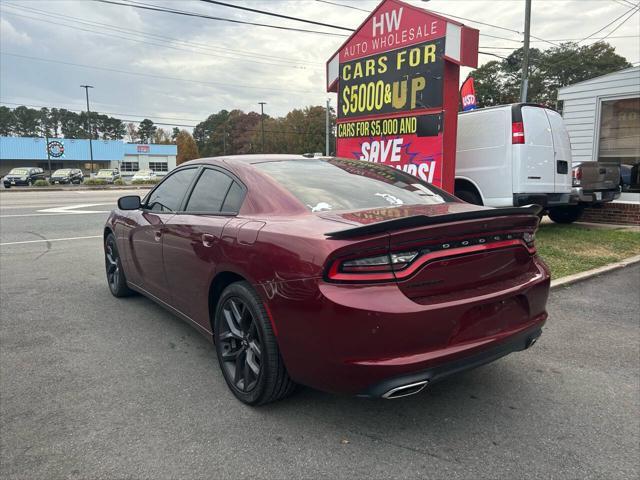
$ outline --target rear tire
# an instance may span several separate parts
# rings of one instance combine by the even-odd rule
[[[455,192],[455,196],[468,203],[482,206],[483,204],[481,197],[475,192],[465,189],[460,189]]]
[[[245,404],[258,406],[285,398],[295,390],[295,383],[290,379],[280,353],[276,338],[268,315],[261,300],[249,283],[242,281],[231,284],[223,291],[216,308],[214,323],[214,336],[219,364],[225,380],[233,394]]]
[[[125,297],[136,293],[127,286],[126,277],[122,265],[116,242],[115,236],[111,232],[106,237],[104,246],[105,254],[105,263],[108,285],[111,292],[115,297]]]
[[[548,215],[552,221],[556,223],[563,224],[568,224],[572,223],[576,221],[581,217],[583,210],[583,206],[563,206],[561,207],[553,207],[549,208]]]

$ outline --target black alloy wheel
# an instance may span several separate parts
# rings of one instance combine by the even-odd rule
[[[218,344],[221,351],[221,355],[227,378],[232,379],[233,386],[242,392],[249,392],[256,387],[262,370],[262,345],[261,336],[250,308],[241,298],[231,297],[226,300],[222,307],[223,321],[218,332]]]
[[[123,271],[114,235],[110,232],[105,241],[105,266],[109,288],[112,294],[117,297],[122,297],[130,295],[134,292],[126,285],[126,278]]]
[[[270,318],[260,297],[248,282],[240,281],[231,284],[224,289],[217,303],[213,324],[214,337],[219,364],[225,380],[233,394],[241,401],[249,405],[261,405],[281,399],[292,393],[296,386],[289,376],[281,356],[277,340],[272,327]]]

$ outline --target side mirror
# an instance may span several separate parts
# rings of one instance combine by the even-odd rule
[[[141,206],[141,200],[139,196],[133,195],[128,196],[123,196],[118,199],[118,208],[122,210],[138,210]]]

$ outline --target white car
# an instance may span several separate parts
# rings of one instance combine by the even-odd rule
[[[133,175],[132,180],[133,181],[140,180],[147,181],[152,180],[156,180],[158,177],[153,170],[147,169],[142,169],[144,170],[139,170]]]
[[[555,111],[536,104],[514,104],[473,110],[459,114],[457,141],[455,195],[470,203],[495,207],[519,206],[529,204],[539,204],[550,212],[557,208],[561,209],[577,203],[577,197],[572,190],[571,149],[569,137],[561,116]]]

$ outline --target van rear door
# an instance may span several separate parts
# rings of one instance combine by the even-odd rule
[[[520,121],[524,134],[524,143],[515,143],[514,135],[514,193],[553,193],[555,189],[555,159],[553,142],[550,123],[543,107],[528,105],[514,105],[512,112],[513,129]]]
[[[570,139],[562,118],[560,114],[550,109],[544,109],[550,123],[555,157],[555,193],[570,193],[572,188],[571,181],[571,150]]]

